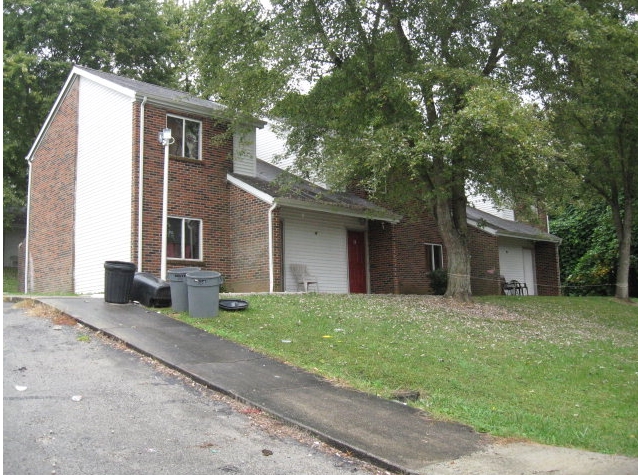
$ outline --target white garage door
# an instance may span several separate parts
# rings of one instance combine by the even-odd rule
[[[348,293],[347,238],[347,230],[365,230],[365,226],[357,218],[345,217],[330,214],[291,209],[282,209],[282,217],[284,221],[284,265],[285,291],[297,291],[297,285],[290,269],[290,264],[303,264],[307,265],[309,272],[318,279],[320,292],[341,293]]]
[[[501,275],[503,275],[507,281],[515,280],[526,283],[530,295],[536,295],[536,287],[534,265],[533,243],[526,241],[511,239],[503,239],[499,241],[499,256]]]

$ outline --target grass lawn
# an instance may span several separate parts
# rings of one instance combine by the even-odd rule
[[[3,293],[18,293],[18,281],[17,268],[3,267]]]
[[[303,294],[299,295],[246,295],[251,307],[244,312],[223,312],[215,319],[193,319],[184,314],[172,314],[176,318],[351,387],[386,397],[398,390],[420,391],[421,398],[413,404],[440,418],[464,422],[478,430],[499,436],[532,440],[547,444],[582,448],[605,453],[617,453],[638,457],[638,306],[619,303],[609,298],[492,297],[478,298],[474,304],[460,304],[438,297],[404,296]]]

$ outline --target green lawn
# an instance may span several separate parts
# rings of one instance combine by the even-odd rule
[[[440,418],[460,421],[493,435],[528,439],[548,444],[581,448],[602,452],[638,456],[638,306],[619,303],[609,298],[494,297],[477,299],[474,304],[453,303],[440,297],[306,294],[302,295],[245,295],[251,306],[244,312],[223,312],[215,319],[192,319],[183,313],[174,317],[349,386],[386,397],[398,390],[419,390],[422,399],[413,404]]]
[[[17,268],[3,267],[3,293],[17,293],[18,291]]]

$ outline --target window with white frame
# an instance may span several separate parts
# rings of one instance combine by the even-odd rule
[[[426,253],[426,257],[429,266],[429,270],[432,271],[443,268],[443,254],[442,245],[437,244],[425,243]]]
[[[169,152],[172,156],[189,158],[198,160],[201,159],[201,138],[202,122],[177,116],[167,115],[167,127],[171,129],[171,132],[174,142],[170,145]]]
[[[202,225],[202,221],[197,219],[170,217],[168,219],[167,248],[167,257],[172,259],[193,260],[201,260]]]

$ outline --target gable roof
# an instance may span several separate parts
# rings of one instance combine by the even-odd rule
[[[542,241],[560,243],[561,239],[551,234],[544,232],[539,229],[527,224],[516,221],[506,220],[488,213],[472,207],[467,207],[467,219],[469,225],[493,235],[500,237],[508,237],[538,241]]]
[[[191,95],[184,92],[128,78],[78,65],[74,65],[61,91],[47,117],[26,158],[30,161],[50,123],[71,86],[79,78],[86,78],[108,88],[119,92],[133,101],[146,99],[148,103],[184,112],[189,112],[214,117],[223,118],[223,112],[227,110],[225,106],[218,103]],[[266,122],[253,118],[249,125],[260,128],[264,126]]]
[[[400,222],[400,216],[352,193],[337,192],[328,190],[297,177],[284,170],[257,158],[256,167],[256,177],[235,173],[231,173],[227,175],[229,181],[240,188],[267,203],[309,210],[390,222],[395,223]]]
[[[81,66],[75,65],[70,75],[76,74],[93,80],[113,89],[118,89],[125,93],[133,93],[136,99],[141,99],[146,97],[149,102],[156,104],[184,110],[190,112],[206,113],[210,114],[227,110],[224,106],[216,102],[196,97],[184,92],[144,82]]]

